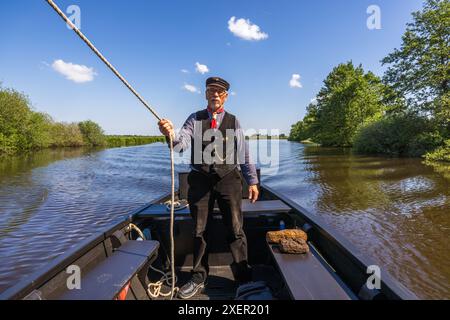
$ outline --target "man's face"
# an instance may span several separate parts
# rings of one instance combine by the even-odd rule
[[[218,110],[223,107],[227,99],[228,95],[227,91],[219,87],[215,86],[208,86],[206,92],[206,98],[208,102],[208,106],[213,110]]]

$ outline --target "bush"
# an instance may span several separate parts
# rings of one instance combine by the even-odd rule
[[[165,138],[158,136],[113,136],[105,137],[103,130],[98,124],[92,121],[86,121],[79,123],[60,123],[53,121],[49,115],[33,111],[31,107],[28,98],[23,94],[11,89],[2,89],[0,86],[0,153],[11,154],[50,147],[70,147],[93,146],[103,146],[116,147],[148,144],[156,142],[165,142]]]
[[[15,134],[22,134],[22,129],[24,124],[28,122],[31,111],[29,107],[29,103],[28,98],[24,95],[14,90],[10,89],[0,89],[0,133],[7,137],[11,136]]]
[[[34,149],[38,149],[48,147],[51,142],[50,129],[52,125],[52,119],[47,114],[35,112],[31,109],[29,99],[23,94],[11,89],[0,89],[0,153],[14,153]]]
[[[289,140],[298,142],[310,138],[309,133],[305,124],[303,121],[300,121],[293,125],[292,125],[289,137]]]
[[[83,135],[83,139],[86,145],[93,146],[102,146],[106,144],[105,136],[102,128],[96,123],[92,121],[83,121],[85,122],[80,122],[78,125],[82,135]]]
[[[435,150],[438,146],[442,146],[444,140],[440,133],[436,131],[429,131],[431,132],[420,133],[411,141],[409,149],[411,150],[410,153],[414,156],[423,156],[432,150]]]
[[[0,154],[4,153],[9,154],[13,154],[17,152],[16,142],[15,140],[16,136],[14,135],[8,137],[1,133],[0,134]]]
[[[80,147],[85,145],[82,134],[77,123],[54,123],[51,129],[52,137],[53,140],[50,146],[53,147]]]
[[[425,157],[427,161],[437,161],[450,162],[450,139],[447,139],[444,144],[444,145],[431,152],[427,153]]]
[[[52,141],[51,132],[51,128],[53,125],[53,121],[50,116],[44,113],[32,112],[29,119],[29,125],[26,131],[27,139],[29,142],[31,149],[40,149],[49,147]]]
[[[109,147],[120,147],[127,146],[142,145],[149,144],[157,142],[162,142],[162,143],[166,142],[165,137],[161,136],[107,136],[106,139],[108,148]]]
[[[374,154],[385,154],[393,156],[404,156],[419,157],[441,145],[443,140],[440,134],[434,131],[432,123],[427,119],[414,114],[398,114],[385,117],[377,121],[368,124],[362,127],[357,133],[354,140],[354,150],[359,153]]]

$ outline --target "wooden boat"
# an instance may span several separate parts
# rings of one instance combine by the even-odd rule
[[[366,285],[373,273],[368,272],[368,267],[374,265],[370,258],[366,257],[337,232],[325,224],[321,219],[266,185],[262,184],[260,198],[254,205],[243,199],[244,227],[248,241],[250,263],[253,268],[253,281],[264,281],[272,294],[273,299],[316,300],[330,300],[417,299],[415,295],[393,278],[386,271],[381,270],[381,287],[375,288]],[[154,300],[148,291],[148,284],[161,279],[161,274],[154,271],[153,267],[169,270],[168,258],[170,254],[169,228],[170,214],[164,203],[171,198],[167,195],[136,210],[122,220],[90,237],[66,253],[0,295],[0,299],[85,300],[135,299]],[[203,292],[192,299],[234,299],[237,285],[234,279],[231,255],[226,241],[225,230],[220,213],[215,208],[210,224],[209,256],[210,274],[207,286]],[[192,263],[192,231],[193,225],[188,208],[176,211],[175,232],[176,249],[175,258],[178,278],[177,285],[181,285],[187,280]],[[282,254],[277,247],[266,242],[266,232],[280,229],[280,222],[288,228],[300,228],[307,232],[310,253],[301,255]],[[180,187],[176,194],[177,200],[186,199],[187,191],[186,173],[179,176]],[[138,233],[129,227],[131,223],[146,231],[151,240],[137,241]],[[77,288],[76,275],[82,288]],[[168,291],[166,286],[162,291]]]

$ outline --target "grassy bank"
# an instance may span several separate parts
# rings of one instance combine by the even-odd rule
[[[0,88],[0,155],[12,155],[50,148],[85,147],[116,147],[140,145],[166,141],[163,137],[147,136],[109,136],[105,135],[103,129],[96,123],[92,121],[85,121],[77,123],[67,123],[54,121],[50,115],[33,110],[29,98],[25,95],[12,89]]]
[[[138,136],[128,135],[124,136],[118,135],[111,135],[106,137],[106,143],[107,147],[120,147],[131,146],[144,145],[159,142],[166,142],[165,138],[162,136]]]
[[[282,134],[278,136],[263,135],[257,134],[258,135],[246,136],[245,135],[245,139],[248,140],[285,140],[289,138],[284,134]]]

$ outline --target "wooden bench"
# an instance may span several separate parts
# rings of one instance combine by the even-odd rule
[[[244,216],[255,215],[262,215],[283,213],[287,213],[292,209],[280,200],[259,201],[252,203],[247,199],[242,199],[242,209]],[[165,205],[159,204],[155,204],[146,208],[142,211],[136,215],[141,218],[156,217],[170,217],[170,212]],[[190,216],[190,211],[188,207],[181,210],[175,212],[176,217]],[[219,208],[215,207],[214,210],[214,214],[220,214]]]
[[[285,254],[280,252],[278,245],[268,243],[269,249],[279,270],[283,277],[289,291],[292,299],[297,300],[350,300],[349,290],[344,290],[337,279],[332,275],[332,271],[328,270],[319,259],[322,259],[314,249],[310,246],[311,251],[307,254]]]
[[[58,299],[65,300],[111,300],[117,297],[119,293],[128,283],[134,279],[138,272],[142,270],[146,264],[151,263],[156,257],[159,246],[159,242],[155,241],[133,241],[129,240],[113,252],[113,254],[91,270],[81,278],[81,289],[66,290]]]

